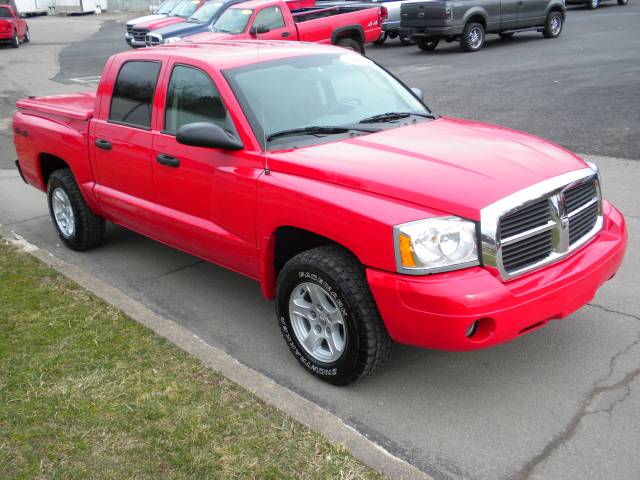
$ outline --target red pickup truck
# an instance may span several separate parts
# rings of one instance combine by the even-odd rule
[[[21,41],[25,43],[30,42],[30,34],[27,22],[18,16],[12,6],[6,5],[0,5],[0,42],[10,42],[14,48],[19,48]]]
[[[490,347],[515,338],[575,311],[593,298],[596,290],[616,273],[625,253],[627,235],[623,215],[602,197],[598,169],[564,149],[536,137],[495,126],[438,116],[422,103],[420,91],[410,89],[368,58],[341,48],[316,44],[242,40],[203,45],[183,43],[116,54],[107,61],[97,92],[19,100],[13,123],[18,168],[26,181],[46,193],[52,221],[63,244],[80,251],[101,245],[107,220],[259,281],[264,297],[275,300],[282,336],[298,361],[312,374],[340,386],[367,376],[388,358],[393,341],[428,348],[461,351]]]
[[[376,41],[381,35],[382,11],[378,6],[372,7],[365,5],[315,6],[315,1],[295,0],[252,0],[229,7],[212,26],[212,33],[204,33],[193,36],[190,40],[197,43],[212,41],[216,42],[232,36],[235,39],[257,38],[261,40],[278,40],[301,41],[338,45],[364,54],[364,45]]]

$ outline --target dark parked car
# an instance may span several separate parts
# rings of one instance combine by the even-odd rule
[[[467,0],[463,2],[457,1],[428,1],[403,3],[401,7],[401,27],[400,34],[416,41],[420,49],[427,51],[435,49],[440,40],[459,41],[463,50],[471,52],[482,48],[487,33],[494,33],[504,37],[511,37],[514,33],[532,30],[542,32],[546,38],[554,38],[560,35],[564,22],[566,9],[564,0]]]
[[[586,6],[591,9],[597,9],[603,1],[608,1],[606,0],[566,0],[566,4],[581,4]],[[617,0],[618,5],[627,5],[629,2],[629,0]]]
[[[208,0],[202,7],[195,12],[184,22],[174,24],[151,31],[146,36],[145,40],[146,46],[152,46],[179,41],[183,38],[200,33],[211,31],[211,27],[220,16],[229,6],[245,1],[247,0]]]

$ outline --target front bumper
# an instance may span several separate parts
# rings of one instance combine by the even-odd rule
[[[370,269],[366,272],[369,285],[390,336],[400,343],[441,350],[462,351],[485,348],[506,342],[545,324],[550,320],[565,318],[590,301],[600,286],[616,273],[624,256],[627,238],[623,215],[608,202],[604,202],[604,228],[586,245],[564,260],[505,283],[480,267],[421,277],[413,277]],[[470,339],[464,334],[475,320],[479,321],[476,333]]]
[[[145,41],[135,40],[133,36],[128,34],[125,34],[125,39],[128,45],[135,48],[144,47],[146,46]]]

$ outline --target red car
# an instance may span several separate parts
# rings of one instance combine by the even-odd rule
[[[379,7],[361,6],[316,6],[315,1],[251,0],[228,7],[212,26],[212,33],[201,33],[188,39],[196,43],[217,42],[226,38],[231,38],[235,40],[257,38],[261,40],[280,40],[313,42],[338,45],[364,54],[364,45],[375,41],[381,36],[382,12]]]
[[[26,21],[18,16],[13,8],[8,5],[0,5],[0,42],[10,42],[14,48],[19,48],[21,41],[25,43],[30,42],[30,35],[28,26]]]
[[[63,244],[80,251],[100,245],[108,220],[259,281],[264,297],[276,300],[277,318],[285,340],[297,360],[311,373],[339,386],[366,377],[388,358],[393,341],[429,348],[458,351],[486,348],[517,338],[555,319],[564,318],[591,300],[599,287],[614,276],[623,259],[627,238],[623,215],[602,197],[598,169],[566,150],[541,139],[504,128],[439,116],[422,103],[420,91],[410,89],[368,58],[341,48],[310,43],[238,40],[201,45],[185,43],[117,54],[108,59],[97,92],[20,100],[13,122],[18,167],[26,182],[47,193],[52,222]]]

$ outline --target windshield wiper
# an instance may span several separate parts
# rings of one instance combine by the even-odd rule
[[[388,112],[364,118],[358,123],[373,123],[384,122],[388,121],[397,120],[411,116],[418,116],[428,118],[436,118],[433,114],[420,113],[410,112]]]
[[[267,142],[276,138],[293,135],[304,135],[327,134],[337,134],[346,133],[353,130],[371,133],[380,131],[376,129],[365,129],[356,127],[340,126],[307,126],[309,127],[304,127],[284,130],[272,133],[266,137]]]

